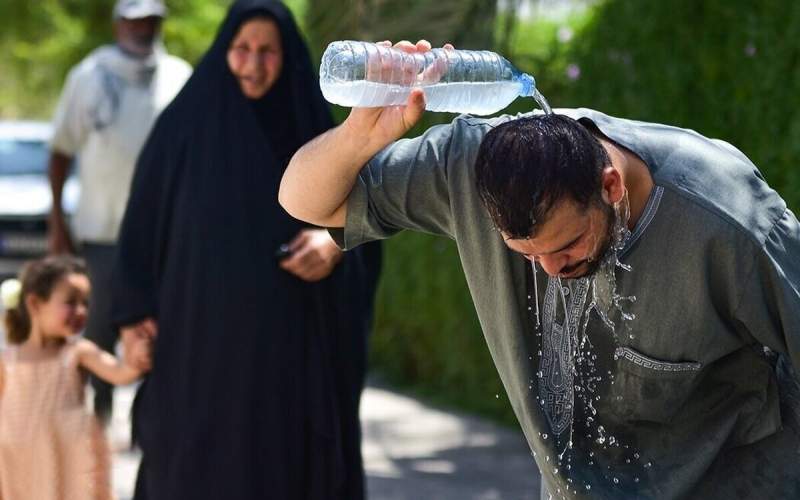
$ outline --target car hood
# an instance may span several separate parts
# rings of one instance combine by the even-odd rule
[[[48,214],[51,208],[52,202],[51,188],[48,179],[40,175],[9,175],[0,177],[0,216],[39,216]],[[77,205],[80,188],[77,179],[70,177],[65,184],[62,197],[62,206],[67,214],[73,214]]]

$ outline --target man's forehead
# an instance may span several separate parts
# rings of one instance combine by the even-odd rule
[[[506,245],[513,250],[533,254],[547,254],[559,250],[563,243],[570,241],[576,237],[587,215],[585,210],[581,210],[576,202],[565,204],[559,203],[550,210],[545,220],[537,224],[533,233],[528,238],[514,238],[506,233],[501,232]]]

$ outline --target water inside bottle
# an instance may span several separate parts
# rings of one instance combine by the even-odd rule
[[[498,82],[462,82],[440,83],[424,86],[427,110],[438,112],[466,113],[478,115],[486,115],[498,112],[519,96],[520,88],[518,81],[500,81]],[[342,106],[379,107],[405,104],[412,89],[406,86],[372,82],[362,80],[347,82],[326,82],[322,87],[324,96],[328,101]],[[542,95],[537,91],[532,96],[546,113],[551,113],[551,109]]]

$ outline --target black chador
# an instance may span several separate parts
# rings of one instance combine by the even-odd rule
[[[139,159],[121,234],[115,276],[114,315],[117,325],[129,325],[151,316],[159,327],[154,354],[154,368],[140,388],[134,407],[134,434],[144,453],[135,498],[148,500],[209,499],[357,499],[363,497],[363,477],[359,447],[358,404],[365,368],[367,319],[375,284],[377,247],[347,253],[330,278],[309,284],[280,269],[275,254],[280,245],[292,240],[305,225],[289,217],[277,203],[278,185],[289,158],[300,146],[333,125],[320,91],[308,53],[289,13],[279,1],[237,1],[230,10],[214,42],[179,95],[160,117]],[[227,64],[227,50],[243,21],[264,14],[278,22],[284,50],[284,66],[278,81],[264,97],[254,102],[245,98]]]

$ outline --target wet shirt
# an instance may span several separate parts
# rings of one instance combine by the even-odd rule
[[[490,128],[515,117],[488,119],[460,117],[448,125],[434,127],[418,138],[397,141],[378,154],[364,167],[349,198],[346,228],[331,233],[346,249],[408,229],[450,237],[456,241],[465,274],[490,352],[552,498],[800,498],[800,439],[791,402],[796,401],[796,385],[789,368],[800,361],[800,231],[797,219],[745,155],[729,144],[674,127],[613,118],[589,109],[556,111],[593,124],[608,137],[639,155],[649,167],[655,185],[644,213],[619,256],[622,267],[597,279],[557,280],[532,271],[530,264],[505,246],[476,193],[473,166],[481,140]],[[620,307],[612,307],[607,288],[612,277]]]

